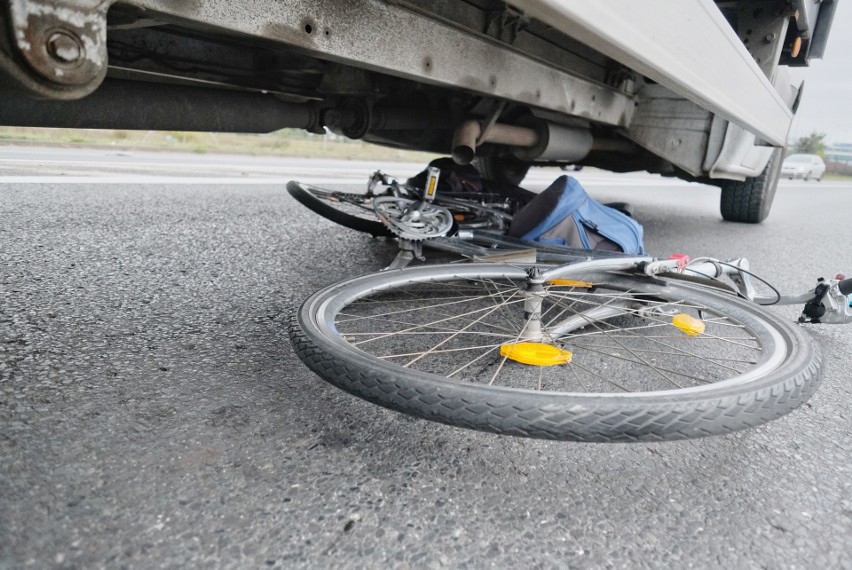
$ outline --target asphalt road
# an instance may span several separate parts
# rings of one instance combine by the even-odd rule
[[[291,176],[338,184],[366,178],[374,165],[201,156],[133,155],[99,161],[98,150],[81,154],[0,148],[0,568],[196,567],[475,568],[487,567],[852,568],[852,327],[806,327],[825,354],[825,383],[807,405],[769,425],[723,437],[673,443],[600,445],[530,441],[467,431],[409,418],[360,401],[318,380],[294,355],[285,330],[288,317],[311,292],[334,281],[385,265],[395,254],[392,242],[373,240],[325,222],[291,200],[280,182]],[[611,175],[585,170],[576,175],[600,201],[629,200],[646,231],[646,247],[659,257],[674,252],[750,259],[755,270],[784,290],[808,289],[819,275],[852,274],[852,182],[782,182],[769,220],[758,226],[724,223],[718,215],[718,190],[645,175]],[[388,165],[384,169],[407,177],[417,165]],[[530,184],[539,187],[557,171],[537,172]],[[785,307],[779,314],[794,320],[797,310]]]

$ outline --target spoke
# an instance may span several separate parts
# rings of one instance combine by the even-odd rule
[[[611,338],[624,349],[629,352],[640,362],[658,374],[666,380],[679,388],[684,388],[682,386],[670,378],[654,365],[644,359],[629,348],[617,339]],[[584,319],[592,326],[603,332],[606,338],[610,338],[606,333],[609,332],[604,330],[597,322],[579,312],[577,315]],[[616,300],[620,300],[615,298],[601,305],[602,307],[608,305]]]
[[[720,360],[737,361],[745,364],[749,364],[741,359],[737,360],[733,359],[713,359],[713,357],[706,357],[662,341],[658,338],[641,335],[631,331],[632,335],[643,340],[647,340],[653,343],[671,350],[677,351],[680,356],[689,356],[701,359],[721,367],[727,368],[741,374],[742,372],[737,368],[716,362],[712,360]],[[702,338],[708,340],[713,340],[712,335],[700,335],[699,337],[683,336],[669,336],[664,338],[670,341],[681,341],[690,342],[697,338]],[[753,350],[757,347],[748,347]]]
[[[675,307],[680,308],[692,308],[701,309],[692,306],[688,307],[678,302],[665,302],[649,301],[642,299],[637,299],[635,295],[630,294],[620,295],[605,296],[609,299],[606,303],[602,303],[581,299],[577,299],[567,308],[571,308],[579,302],[594,307],[605,307],[611,305],[616,301],[625,300],[632,300],[645,306],[650,305]],[[655,317],[652,313],[648,312],[646,307],[639,309],[624,306],[619,307],[624,313],[637,316],[649,320],[666,324],[671,325],[671,322]],[[555,305],[563,306],[558,300]],[[552,319],[549,324],[553,323]]]
[[[757,339],[753,338],[733,337],[724,337],[713,335],[706,333],[702,333],[701,335],[694,337],[690,337],[690,340],[695,340],[699,339],[706,340],[717,340],[725,343],[743,347],[758,351],[763,351],[762,347],[758,345],[752,345],[741,342],[735,342],[738,341],[748,341],[757,342]]]
[[[720,326],[724,326],[732,328],[747,329],[745,325],[740,324],[731,322],[728,317],[721,316],[714,319],[700,319],[704,322]]]
[[[497,282],[492,279],[478,279],[470,281],[476,286],[470,285],[459,285],[454,283],[448,284],[455,288],[465,291],[474,291],[481,294],[484,288],[487,294],[474,297],[467,297],[470,299],[489,299],[498,298],[505,302],[506,298],[506,294],[517,292],[520,287],[512,282],[504,283]],[[500,327],[493,323],[489,324],[491,327],[509,332],[513,331],[517,329],[517,322],[512,320],[512,315],[508,313],[508,316],[504,315],[504,319],[509,328],[507,329]],[[501,315],[505,314],[505,306],[501,308]]]
[[[669,328],[675,326],[668,320],[663,320],[649,315],[643,314],[638,310],[625,307],[618,307],[621,313],[616,315],[612,315],[607,318],[611,318],[628,315],[640,318],[655,324],[646,324],[629,327],[616,327],[614,325],[612,330],[629,331],[642,330],[654,328]],[[597,331],[587,332],[576,334],[573,332],[567,333],[572,337],[587,336],[591,336],[603,334],[609,335],[613,331],[601,329]],[[752,340],[751,338],[743,337],[731,337],[731,340]],[[608,305],[608,304],[592,304],[596,307],[604,307]],[[713,337],[704,333],[703,336],[710,338],[723,338],[721,337]],[[657,337],[660,338],[671,338],[671,335]],[[581,313],[576,313],[577,316],[584,318]],[[699,337],[690,337],[690,339],[701,338]],[[588,321],[591,319],[584,319]]]
[[[499,314],[502,319],[508,326],[510,330],[516,328],[518,315],[514,315],[505,311],[506,305],[504,304]],[[496,291],[495,294],[498,295],[505,300],[505,296],[499,293],[499,284],[490,279],[488,284],[486,282],[486,286],[490,291],[490,285],[493,285]],[[520,289],[516,287],[512,290],[516,292]]]
[[[664,343],[636,333],[635,330],[643,330],[643,327],[637,327],[631,332],[634,338],[648,339],[669,349],[674,351],[683,356],[688,356],[699,359],[723,368],[726,368],[739,374],[743,373],[737,368],[726,365],[719,362],[715,362],[710,358],[701,356],[687,350]],[[629,348],[615,338],[618,337],[623,338],[630,335],[615,335],[594,323],[589,323],[597,328],[604,337],[612,339],[624,349],[630,352],[637,358],[639,362],[647,366],[656,371],[665,370],[682,376],[689,377],[689,375],[671,371],[651,364],[637,354],[639,352],[650,352]],[[662,326],[672,326],[670,322],[647,314],[642,314],[638,311],[626,308],[624,308],[625,314],[633,314],[650,321],[655,322]],[[713,335],[705,333],[699,336],[710,339],[717,338]],[[623,299],[625,295],[614,296],[607,304],[613,302],[616,298]],[[671,382],[677,385],[674,381],[662,374],[661,375]],[[666,303],[670,306],[675,306],[679,303]],[[614,330],[624,331],[628,330],[627,328],[616,329]],[[679,340],[674,337],[665,337],[671,340]],[[600,306],[606,306],[595,303],[589,303]],[[579,335],[574,335],[565,339],[572,338]],[[750,338],[742,340],[754,340]],[[578,313],[579,317],[584,315]],[[689,336],[689,341],[693,338]]]
[[[485,318],[489,316],[511,300],[512,296],[504,302],[496,305],[476,319],[472,321],[466,326],[456,333],[444,339],[431,349],[404,365],[407,368],[430,353],[434,350],[445,344],[454,338],[460,333],[481,322]],[[472,314],[481,313],[482,310],[472,312]]]
[[[427,352],[431,354],[440,354],[484,349],[491,350],[500,347],[502,343],[497,344],[473,346],[456,348],[445,349],[426,351],[421,351],[399,354],[381,355],[377,355],[378,358],[385,359],[389,359],[425,355]]]
[[[470,277],[472,278],[457,278],[453,281],[449,280],[444,280],[412,281],[405,285],[409,291],[424,293],[437,294],[445,295],[448,290],[457,291],[460,295],[467,291],[482,292],[482,285],[495,285],[505,291],[518,290],[518,286],[510,282],[502,283],[487,279]],[[390,294],[399,294],[405,290],[401,288],[390,289],[386,291],[380,289],[374,292],[379,295],[383,293]],[[384,303],[384,299],[373,299],[367,297],[357,300],[360,302],[370,301]]]
[[[447,375],[448,378],[450,378],[462,371],[476,362],[487,356],[492,353],[492,348],[489,348],[480,355]]]
[[[573,309],[573,308],[581,299],[579,296],[577,299],[558,313],[556,317],[552,318],[548,323],[544,324],[544,319],[547,314],[553,309],[561,306],[561,303],[554,303],[541,315],[541,320],[546,329],[548,327],[568,311]],[[548,289],[548,293],[550,296],[550,289]]]
[[[631,331],[630,335],[604,335],[608,337],[622,336],[637,338],[648,340],[671,350],[675,351],[682,356],[688,356],[701,359],[719,366],[727,368],[741,374],[742,373],[739,369],[716,362],[712,360],[734,360],[732,359],[714,359],[711,357],[705,357],[694,353],[685,349],[662,342],[655,337],[637,334],[634,330],[643,330],[638,328]],[[691,341],[697,338],[714,339],[714,336],[703,333],[697,337],[677,337],[673,336],[663,337],[671,341],[680,340]],[[658,324],[667,326],[671,324],[667,321],[660,320]],[[653,352],[647,350],[643,351],[634,348],[637,352]],[[621,328],[620,331],[628,331],[628,328]],[[741,359],[736,361],[745,363]],[[750,338],[748,340],[754,340]]]
[[[625,308],[625,312],[632,314],[644,319],[670,326],[674,326],[671,320],[661,318],[647,312],[640,311],[642,310]],[[723,325],[727,324],[738,328],[747,329],[747,327],[730,323],[725,323],[715,320],[698,319],[706,324]],[[677,307],[683,307],[677,303],[668,303],[668,306]],[[713,337],[707,333],[702,333],[698,336],[704,336]],[[749,337],[745,338],[738,338],[741,340],[753,340]],[[699,311],[703,309],[692,306],[689,308],[695,308]],[[719,317],[728,320],[730,320],[726,317]]]
[[[582,380],[577,372],[575,367],[569,366],[570,371],[571,370],[575,377],[578,383],[583,389],[585,392],[589,392],[589,390],[586,386],[582,381]]]
[[[467,312],[462,314],[441,319],[432,322],[412,325],[410,328],[381,335],[376,338],[355,343],[356,345],[374,341],[412,331],[425,328],[433,327],[441,323],[485,312],[480,318],[473,321],[458,332],[466,330],[475,324],[481,323],[482,319],[494,312],[500,305],[496,305],[493,307],[488,307]],[[512,301],[512,303],[518,303],[524,300]]]
[[[432,330],[426,330],[423,334],[435,334],[459,332],[458,329],[445,330],[432,323],[421,323],[384,318],[379,321],[384,325],[389,324],[399,325],[410,328],[383,332],[375,332],[371,334],[381,335],[374,338],[379,339],[389,336],[398,336],[406,334],[414,334],[408,331],[413,331],[419,329],[434,329]],[[481,325],[504,333],[487,333],[483,332],[480,334],[491,334],[503,336],[508,338],[514,336],[515,331],[503,328],[491,322],[482,322]],[[447,318],[440,321],[434,321],[439,324],[443,322],[445,327],[447,321],[451,321],[471,313],[460,314],[444,313],[439,313]],[[365,335],[371,333],[353,333],[345,332],[344,335]],[[475,332],[471,332],[467,334],[478,334]]]
[[[506,362],[508,358],[508,352],[501,360],[500,364],[488,383],[489,386],[493,384]],[[513,342],[518,342],[520,339],[526,327],[523,327]]]
[[[600,303],[594,300],[589,300],[584,296],[573,300],[571,304],[566,307],[563,302],[568,299],[572,299],[574,297],[565,297],[555,296],[554,306],[564,307],[565,309],[547,323],[546,328],[552,326],[554,322],[568,311],[574,308],[576,304],[580,303],[588,305],[592,308],[600,308],[609,306],[618,301],[627,299],[634,300],[635,296],[628,291],[624,294],[618,295],[610,295],[596,294],[595,297],[604,297],[609,300],[604,303]],[[629,313],[632,311],[626,307],[619,307],[619,309],[625,313]],[[574,311],[574,315],[582,317],[581,311]],[[592,309],[585,309],[582,312],[588,311]]]
[[[641,362],[656,371],[656,370],[667,372],[703,383],[713,383],[710,381],[684,373],[661,367],[653,366],[645,362]],[[586,347],[582,347],[582,350],[585,350],[613,358],[633,363],[636,363],[636,361],[617,354],[608,353],[603,351],[593,349]],[[673,383],[680,388],[684,388],[664,375],[662,376],[667,380]]]
[[[674,348],[674,351],[632,348],[637,352],[642,352],[672,356],[683,356],[701,359],[720,366],[726,366],[715,361],[734,362],[744,364],[756,364],[757,361],[732,358],[714,357],[708,357],[695,354],[672,347],[669,348]],[[566,340],[559,341],[569,346],[574,346],[582,348],[586,348],[590,346],[582,343],[572,342],[568,343]],[[618,350],[618,346],[606,346],[594,345],[597,349]],[[731,369],[741,373],[738,369],[731,367]],[[638,337],[636,338],[646,339],[646,337]]]
[[[620,383],[610,379],[594,371],[589,369],[582,365],[574,361],[573,360],[569,366],[576,366],[585,371],[591,375],[596,376],[602,379],[602,380],[615,386],[626,392],[634,392],[628,388]]]
[[[592,306],[606,306],[617,300],[633,300],[645,306],[655,307],[662,307],[666,306],[681,309],[693,309],[697,311],[708,310],[705,306],[689,304],[684,301],[658,301],[650,299],[643,299],[637,298],[637,294],[641,295],[641,293],[633,293],[629,291],[618,294],[592,293],[585,293],[579,292],[575,294],[550,295],[557,299],[574,299],[574,301],[568,308],[572,307],[577,303],[581,303]],[[601,297],[609,300],[605,303],[599,303],[594,300]],[[640,314],[638,309],[625,309],[625,311],[631,311]],[[647,318],[651,316],[642,315]]]
[[[432,326],[428,324],[392,319],[383,319],[379,322],[383,324],[394,324],[412,328],[406,330],[411,330],[419,328],[430,329],[436,330],[427,330],[426,334],[438,334],[442,332],[458,332],[457,329],[447,331],[437,326]],[[502,336],[511,337],[515,335],[514,331],[505,329],[489,322],[483,322],[482,325],[504,333]],[[387,336],[407,334],[402,328],[401,330],[378,333],[372,333]],[[443,314],[449,318],[444,320],[453,320],[460,315],[449,315]],[[369,333],[354,333],[345,332],[344,335],[365,335]],[[496,335],[500,333],[491,333]],[[375,337],[378,339],[383,337]]]
[[[461,298],[461,300],[454,300],[450,302],[443,302],[430,305],[422,305],[407,309],[395,311],[390,311],[373,315],[354,315],[347,312],[340,312],[339,315],[350,317],[346,319],[336,321],[339,323],[348,323],[360,320],[368,319],[381,318],[388,316],[404,314],[437,309],[465,303],[493,298],[497,295],[480,295],[482,296]],[[346,308],[358,307],[354,303]],[[408,299],[403,302],[410,302]]]
[[[413,292],[406,290],[405,293],[407,297],[403,299],[390,299],[384,298],[380,299],[372,298],[361,298],[351,304],[347,308],[360,306],[381,305],[388,305],[410,303],[411,299],[427,298],[424,296],[416,296]],[[460,300],[469,300],[481,298],[486,298],[494,295],[483,295],[479,297],[472,297],[468,295],[448,296],[444,295],[440,299],[447,304]],[[441,291],[429,291],[437,295]],[[339,315],[345,314],[343,311]]]
[[[357,197],[352,197],[342,194],[328,194],[320,196],[321,195],[315,193],[314,195],[323,200],[337,205],[346,204],[359,210],[363,210],[370,213],[372,217],[375,217],[375,213],[372,207],[363,206],[363,201]]]
[[[762,351],[762,347],[733,342],[737,340],[755,340],[750,338],[733,337],[731,338],[706,335],[700,335],[700,336],[684,338],[690,342],[717,340],[724,341],[753,350]],[[571,333],[566,336],[560,338],[569,339],[596,336],[604,334],[608,337],[636,338],[636,334],[616,334],[611,331],[591,331],[578,334]],[[656,328],[667,328],[671,326],[670,324],[655,324],[632,327],[623,327],[615,330],[631,333],[632,331]],[[675,338],[671,335],[644,335],[640,338],[651,339],[670,339]]]
[[[488,383],[489,386],[493,384],[506,362],[508,358],[508,355],[502,357],[500,363]]]
[[[435,331],[411,332],[400,333],[392,331],[384,332],[346,332],[341,334],[346,337],[361,337],[375,335],[380,335],[381,337],[396,336],[419,336],[432,335],[451,334],[455,333],[474,336],[480,336],[504,338],[515,338],[515,335],[470,331],[440,330]]]

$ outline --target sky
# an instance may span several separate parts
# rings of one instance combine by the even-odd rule
[[[812,60],[810,67],[795,70],[794,74],[805,81],[803,96],[797,116],[793,123],[788,141],[792,142],[813,132],[825,133],[827,143],[852,143],[852,0],[841,0],[838,5],[823,60]]]

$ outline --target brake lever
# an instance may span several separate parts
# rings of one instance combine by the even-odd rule
[[[823,278],[818,279],[814,292],[814,298],[807,302],[798,320],[801,323],[828,324],[846,324],[852,322],[852,279],[844,279],[843,275],[838,275],[835,279],[827,280]]]

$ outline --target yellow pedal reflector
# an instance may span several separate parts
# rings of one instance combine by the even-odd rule
[[[684,313],[679,313],[673,317],[672,321],[673,325],[686,334],[692,336],[697,336],[705,332],[705,323],[701,320]]]
[[[572,358],[572,353],[552,345],[533,342],[521,342],[519,343],[509,343],[501,345],[500,350],[501,356],[524,364],[536,366],[550,366],[570,363]]]
[[[563,279],[551,279],[548,283],[555,286],[563,286],[581,288],[593,288],[593,283],[589,282],[573,280]]]

